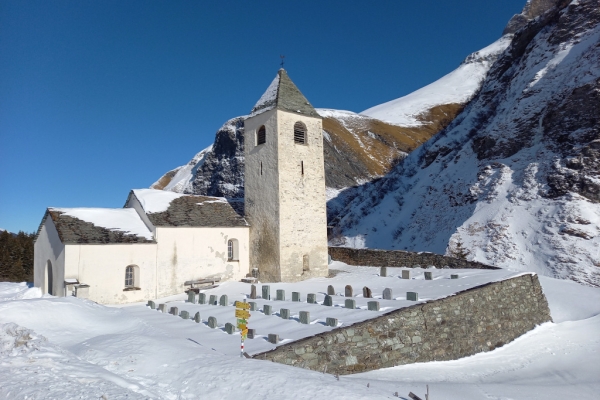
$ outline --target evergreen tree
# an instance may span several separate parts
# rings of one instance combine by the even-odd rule
[[[22,281],[33,282],[33,242],[36,234],[29,234],[21,231],[16,236],[4,230],[0,235],[0,281],[24,282]]]

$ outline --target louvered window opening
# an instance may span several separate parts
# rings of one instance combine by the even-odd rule
[[[305,125],[300,122],[296,122],[294,126],[294,142],[298,144],[306,144],[306,129]]]
[[[257,134],[257,145],[265,144],[266,142],[266,130],[264,126],[261,126],[258,131]]]

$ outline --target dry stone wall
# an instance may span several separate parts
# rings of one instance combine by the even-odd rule
[[[411,363],[459,359],[481,352],[489,351],[508,343],[542,323],[552,321],[547,301],[542,291],[537,275],[527,274],[499,282],[491,283],[460,292],[452,296],[389,312],[375,318],[280,346],[273,350],[255,355],[252,358],[269,360],[280,363],[320,371],[325,370],[329,373],[350,374]]]
[[[498,268],[481,263],[425,252],[414,252],[395,250],[363,249],[358,249],[342,247],[328,247],[329,254],[333,260],[340,261],[350,265],[370,266],[381,267],[406,267],[411,268],[417,265],[425,268],[429,265],[433,265],[439,268],[446,266],[453,269],[462,268],[487,269],[498,269]]]

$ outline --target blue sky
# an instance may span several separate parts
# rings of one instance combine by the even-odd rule
[[[47,207],[122,207],[130,188],[148,187],[165,172],[188,161],[196,153],[213,142],[215,132],[227,119],[248,113],[278,71],[281,53],[286,56],[285,69],[315,107],[342,109],[358,112],[409,93],[454,70],[467,55],[497,40],[510,17],[522,9],[526,0],[398,1],[238,1],[45,1],[1,0],[0,11],[0,229],[35,231]]]

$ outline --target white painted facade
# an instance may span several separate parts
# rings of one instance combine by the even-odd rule
[[[42,223],[34,247],[34,285],[41,288],[43,292],[59,296],[71,295],[66,289],[65,280],[74,279],[89,286],[84,296],[95,302],[106,304],[119,304],[142,301],[182,293],[188,288],[183,284],[187,281],[216,277],[222,280],[239,280],[249,273],[249,227],[153,227],[141,208],[134,207],[133,202],[127,202],[131,207],[137,209],[153,233],[155,243],[62,243],[52,218],[48,215]],[[126,287],[126,269],[129,265],[135,267],[135,287]],[[231,239],[235,242],[235,251],[229,260],[228,243]],[[48,287],[49,278],[47,265],[51,265],[52,287]]]
[[[272,109],[246,119],[245,124],[245,199],[246,215],[250,224],[251,267],[258,267],[261,279],[267,281],[297,281],[316,276],[324,276],[328,274],[327,257],[326,205],[324,163],[321,119],[276,109]],[[301,121],[307,128],[306,144],[294,143],[294,125]],[[266,130],[266,143],[257,145],[257,132],[262,125]]]

